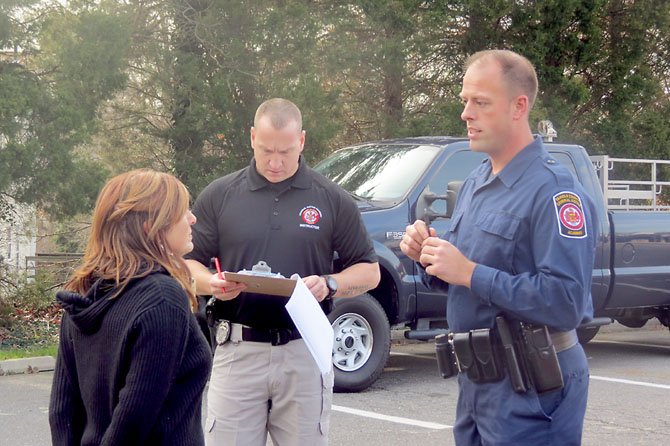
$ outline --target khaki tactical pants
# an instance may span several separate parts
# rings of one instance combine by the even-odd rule
[[[330,413],[332,401],[333,370],[323,377],[302,338],[280,346],[273,346],[269,343],[242,341],[229,341],[216,348],[207,397],[207,419],[205,425],[206,446],[266,446],[268,432],[275,446],[312,446],[327,445]]]

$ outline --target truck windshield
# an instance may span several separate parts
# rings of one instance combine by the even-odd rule
[[[379,201],[398,202],[403,199],[413,185],[437,155],[439,148],[434,146],[410,144],[400,145],[378,144],[372,144],[361,146],[351,147],[338,150],[315,166],[316,170],[342,187],[356,197],[373,201]]]

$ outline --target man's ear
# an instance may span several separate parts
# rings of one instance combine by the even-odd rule
[[[300,142],[300,152],[301,154],[304,148],[305,139],[306,135],[306,131],[304,130],[301,131]]]
[[[250,143],[253,149],[254,146],[255,140],[255,128],[252,126],[250,129]]]
[[[520,95],[515,98],[512,105],[513,107],[513,119],[518,120],[523,119],[528,116],[529,110],[529,101],[527,95]]]

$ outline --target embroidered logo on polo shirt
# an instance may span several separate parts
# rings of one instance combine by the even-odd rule
[[[586,222],[581,200],[575,193],[568,191],[563,191],[553,196],[554,205],[556,212],[559,231],[560,235],[567,238],[585,238],[587,235]]]
[[[320,210],[314,206],[307,206],[302,208],[299,214],[301,218],[304,223],[300,223],[300,227],[312,228],[313,229],[321,229],[317,224],[320,220],[322,215]]]

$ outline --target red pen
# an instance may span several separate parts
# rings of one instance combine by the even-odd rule
[[[217,272],[219,279],[224,280],[224,278],[221,270],[220,263],[218,257],[214,257],[214,261]],[[225,293],[226,292],[225,287],[222,287],[222,291]]]

